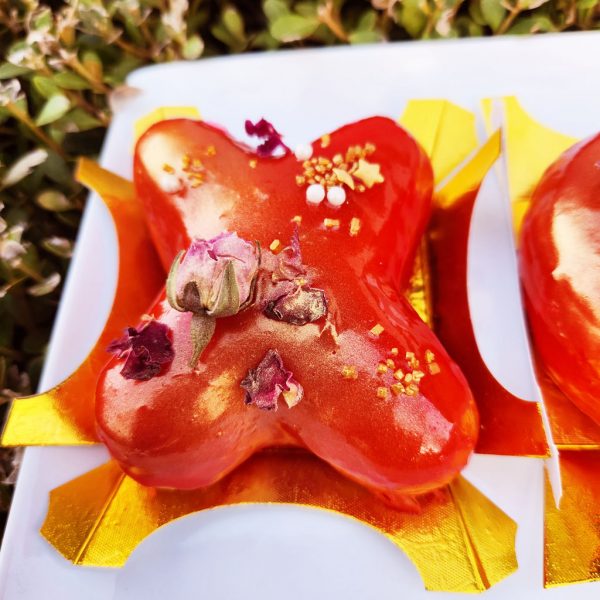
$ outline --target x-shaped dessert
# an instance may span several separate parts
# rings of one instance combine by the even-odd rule
[[[412,506],[410,498],[446,484],[461,471],[474,448],[478,430],[478,414],[467,382],[430,329],[418,316],[404,297],[415,255],[430,215],[433,180],[430,162],[416,142],[392,120],[373,117],[342,128],[293,153],[287,149],[269,122],[247,123],[247,131],[264,139],[256,151],[231,139],[224,131],[202,122],[181,119],[159,122],[145,133],[136,146],[134,176],[137,193],[144,204],[153,240],[169,277],[163,294],[142,318],[108,348],[115,355],[99,377],[95,412],[101,438],[126,472],[145,485],[186,489],[211,485],[260,449],[281,446],[304,447],[399,508]]]

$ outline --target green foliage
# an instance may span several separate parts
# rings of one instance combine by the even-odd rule
[[[588,29],[600,28],[600,6],[597,0],[351,0],[226,0],[47,0],[0,0],[0,103],[0,404],[15,394],[29,393],[35,388],[86,193],[70,176],[76,154],[96,154],[110,119],[109,96],[134,68],[147,64],[264,49],[399,40]],[[0,455],[0,463],[9,455]]]

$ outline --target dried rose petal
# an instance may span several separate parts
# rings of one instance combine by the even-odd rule
[[[128,351],[127,357],[121,373],[124,378],[145,381],[159,374],[163,366],[171,363],[174,357],[174,352],[172,344],[172,334],[170,328],[164,324],[153,320],[138,329],[129,326],[124,337],[110,343],[106,350],[115,353],[120,357]]]
[[[254,124],[249,120],[245,120],[245,130],[248,135],[258,137],[264,140],[256,149],[257,154],[262,157],[272,156],[276,150],[280,147],[287,153],[291,150],[283,143],[281,134],[279,134],[272,124],[263,118],[258,121]]]
[[[262,410],[277,410],[277,402],[280,394],[284,394],[284,399],[290,408],[299,402],[303,396],[303,388],[293,377],[292,373],[284,368],[282,360],[277,350],[270,349],[256,368],[249,370],[247,375],[240,384],[246,393],[245,398],[245,404],[253,404]]]
[[[316,321],[327,314],[327,304],[324,291],[320,289],[307,287],[298,287],[292,293],[284,295],[275,301],[269,303],[264,310],[264,314],[269,318],[286,322],[295,325],[304,325]]]

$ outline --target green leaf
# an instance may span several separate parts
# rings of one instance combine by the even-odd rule
[[[60,212],[74,209],[72,204],[63,193],[57,190],[45,190],[37,195],[36,202],[39,206],[46,210],[54,212]]]
[[[358,22],[356,27],[356,31],[372,31],[375,29],[377,22],[377,15],[374,11],[368,10],[363,13]]]
[[[73,131],[72,126],[76,127],[78,131],[86,131],[94,128],[103,126],[102,122],[82,108],[78,107],[68,112],[56,125],[61,125],[63,129]]]
[[[481,0],[480,6],[482,15],[486,23],[491,27],[493,31],[497,30],[503,21],[507,13],[506,9],[502,5],[501,0]]]
[[[52,78],[39,75],[35,75],[32,79],[32,85],[36,90],[43,98],[48,99],[55,95],[60,93],[60,91],[54,80]]]
[[[508,30],[507,34],[525,34],[555,31],[555,26],[547,16],[541,15],[539,16],[534,16],[522,18],[518,21]]]
[[[482,13],[481,6],[481,0],[474,0],[469,3],[468,8],[468,12],[473,22],[480,26],[488,25]]]
[[[13,78],[14,77],[18,77],[32,72],[31,70],[25,67],[20,66],[12,64],[8,62],[5,62],[0,65],[0,80]]]
[[[577,0],[576,3],[578,9],[584,10],[588,9],[595,8],[598,2],[598,0]]]
[[[36,120],[36,124],[39,126],[44,126],[57,120],[67,113],[70,108],[70,102],[68,98],[62,94],[58,93],[49,98],[42,108]]]
[[[421,8],[421,0],[405,0],[400,13],[399,22],[409,34],[413,38],[419,38],[427,23],[427,18]]]
[[[238,41],[245,41],[246,37],[245,35],[244,22],[242,16],[234,6],[230,5],[223,10],[222,17],[222,22],[231,35]]]
[[[182,48],[182,54],[184,59],[189,60],[195,60],[201,56],[204,49],[204,43],[202,39],[199,35],[194,35],[188,38]]]
[[[75,73],[68,71],[64,71],[59,73],[54,74],[52,78],[55,83],[61,88],[69,90],[85,90],[91,88],[90,84],[84,79]]]
[[[359,44],[379,42],[382,38],[381,34],[375,31],[370,31],[355,31],[349,35],[349,40],[351,44]]]
[[[283,0],[265,0],[263,3],[263,10],[268,20],[272,22],[285,15],[287,15],[290,13],[288,3]]]
[[[277,18],[271,25],[270,32],[273,37],[281,42],[288,43],[305,39],[311,36],[316,30],[320,23],[317,18],[310,18],[292,14],[288,14]]]

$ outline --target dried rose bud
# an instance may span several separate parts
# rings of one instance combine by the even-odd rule
[[[278,299],[269,303],[264,310],[264,314],[269,318],[286,322],[295,325],[304,325],[316,321],[327,314],[327,304],[324,291],[320,289],[307,287],[297,287],[294,291],[281,297]]]
[[[127,357],[121,373],[124,378],[145,381],[159,374],[163,367],[173,361],[174,353],[172,342],[172,334],[170,328],[164,324],[153,320],[139,328],[129,327],[123,337],[110,343],[106,350],[116,354],[120,357],[127,353]]]
[[[167,279],[166,290],[167,298],[171,306],[178,311],[194,313],[191,325],[191,336],[194,349],[190,365],[195,365],[200,355],[212,337],[215,327],[215,319],[234,315],[248,306],[254,301],[254,289],[260,261],[259,247],[238,237],[236,233],[225,232],[210,240],[195,239],[183,256],[181,252],[174,261]]]
[[[259,256],[256,246],[238,237],[236,233],[226,232],[210,240],[197,239],[193,241],[181,261],[180,254],[174,262],[167,283],[167,291],[168,299],[173,308],[183,312],[203,313],[213,317],[231,316],[239,312],[250,299],[259,264]]]
[[[294,379],[292,373],[284,368],[282,360],[277,350],[270,349],[256,368],[250,369],[247,375],[240,384],[245,391],[245,403],[254,405],[263,410],[277,410],[277,402],[279,397],[282,393],[289,408],[291,408],[301,401],[304,393],[301,384]]]

